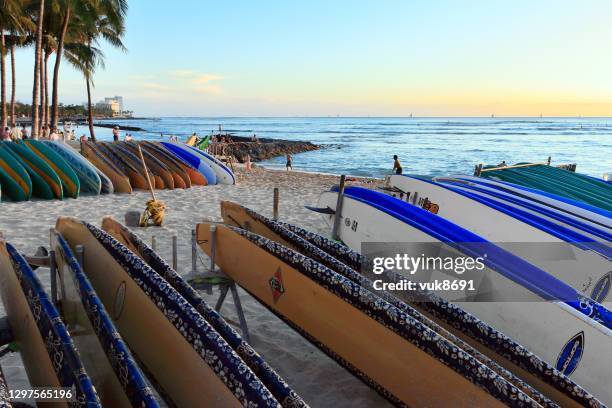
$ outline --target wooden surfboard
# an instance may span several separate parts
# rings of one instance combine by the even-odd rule
[[[126,162],[109,147],[104,143],[95,143],[100,152],[124,173],[129,179],[132,189],[148,189],[147,181],[144,175],[140,174],[139,170],[131,164],[131,162]],[[154,183],[154,179],[151,177],[152,183]]]
[[[140,369],[132,357],[131,353],[113,324],[107,312],[73,254],[67,242],[55,231],[51,231],[51,247],[54,251],[61,291],[62,316],[77,348],[80,352],[81,361],[88,372],[104,406],[123,407],[159,407]]]
[[[600,403],[585,390],[541,359],[502,333],[475,317],[470,315],[458,306],[443,299],[433,293],[421,294],[422,299],[418,300],[404,292],[388,292],[373,290],[372,274],[367,274],[367,260],[360,254],[341,244],[296,226],[272,220],[236,203],[225,201],[221,201],[221,212],[225,223],[248,230],[291,248],[322,263],[336,272],[352,280],[403,310],[402,301],[413,307],[449,332],[477,350],[474,354],[482,353],[563,407],[576,407],[596,405]],[[498,368],[491,368],[505,376]],[[456,344],[458,340],[450,339]]]
[[[76,393],[76,397],[89,407],[101,407],[97,394],[81,362],[77,351],[57,311],[44,291],[38,279],[23,257],[9,244],[2,239],[0,243],[0,290],[3,302],[14,337],[14,341],[20,352],[25,370],[31,385],[35,387],[71,387]],[[45,406],[56,407],[68,407],[67,402],[45,402]]]
[[[278,402],[250,369],[200,314],[162,278],[127,248],[103,231],[91,225],[74,219],[58,218],[56,228],[71,246],[83,244],[85,248],[84,271],[104,305],[110,312],[116,326],[134,354],[176,406],[201,406],[222,407],[243,405],[248,406],[277,406]]]
[[[190,188],[192,183],[190,178],[183,168],[180,162],[179,162],[169,155],[162,154],[156,149],[154,145],[150,144],[147,142],[141,142],[140,145],[142,149],[147,151],[147,152],[155,157],[167,167],[171,171],[175,181],[175,187],[180,188]]]
[[[307,405],[258,354],[214,309],[207,304],[191,286],[143,241],[126,227],[110,217],[105,217],[102,222],[102,228],[137,255],[162,277],[202,315],[258,376],[278,401],[285,407],[303,407]]]
[[[580,294],[574,289],[523,260],[508,253],[470,232],[465,230],[434,214],[378,192],[355,187],[347,187],[342,206],[342,219],[339,234],[343,242],[355,251],[365,242],[411,243],[432,242],[447,239],[450,233],[454,233],[453,243],[485,242],[489,252],[484,271],[497,287],[512,292],[512,296],[504,301],[502,291],[493,291],[482,301],[468,301],[458,300],[454,303],[524,346],[586,389],[607,405],[612,399],[612,393],[605,380],[609,371],[609,363],[600,357],[609,354],[612,346],[612,330],[605,326],[610,324],[609,312],[603,306]],[[338,193],[331,191],[322,194],[318,206],[335,210]],[[437,294],[449,301],[448,291],[438,290]],[[520,274],[526,278],[521,281],[516,277]],[[540,299],[531,297],[536,294]]]
[[[122,193],[132,193],[132,188],[128,176],[117,166],[102,153],[94,143],[83,141],[81,144],[81,154],[110,179],[113,185],[115,192]]]
[[[159,161],[156,157],[152,155],[146,150],[142,149],[143,156],[148,169],[155,174],[162,178],[166,189],[175,189],[175,184],[174,177],[172,173],[165,164]],[[125,148],[132,152],[136,157],[140,159],[140,157],[137,144],[134,142],[120,142],[120,146]]]
[[[146,184],[146,174],[143,166],[139,159],[128,150],[119,146],[117,143],[104,143],[111,151],[125,163],[128,164],[137,171],[140,176],[145,180],[145,186]],[[149,175],[153,188],[159,189],[163,189],[164,185],[163,181],[159,176],[154,174],[150,169],[148,169]],[[148,189],[148,185],[146,188]]]
[[[418,406],[503,406],[512,393],[519,393],[516,397],[538,406],[532,399],[459,348],[393,306],[359,290],[358,286],[327,268],[279,244],[244,230],[217,225],[215,260],[222,270],[266,306],[308,339],[391,401],[399,405]],[[197,241],[201,248],[209,255],[212,235],[209,224],[197,224]]]

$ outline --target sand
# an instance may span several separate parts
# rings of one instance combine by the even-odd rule
[[[156,190],[157,198],[165,202],[168,208],[163,227],[135,228],[136,232],[148,243],[155,236],[157,250],[169,263],[171,259],[171,237],[176,234],[178,242],[178,272],[186,275],[191,269],[190,232],[199,221],[221,221],[219,205],[220,200],[233,200],[268,216],[272,216],[273,188],[278,187],[280,196],[279,219],[292,223],[322,234],[329,234],[329,228],[321,215],[305,209],[303,205],[316,205],[319,194],[338,182],[338,176],[264,169],[257,166],[247,173],[241,165],[236,170],[238,184],[234,186],[210,186],[181,190]],[[389,405],[384,399],[292,330],[245,292],[238,289],[249,327],[252,345],[311,406],[360,407],[376,407]],[[138,191],[130,195],[120,194],[82,197],[60,201],[35,201],[23,203],[3,202],[0,218],[0,228],[6,239],[25,254],[33,254],[37,247],[49,245],[49,228],[54,227],[57,216],[72,216],[99,225],[103,216],[110,215],[123,222],[125,213],[130,210],[142,211],[150,195],[146,192]],[[23,388],[27,386],[27,379],[18,355],[13,353],[4,357],[0,362],[11,388]],[[231,319],[238,320],[229,295],[221,312]],[[198,268],[202,271],[209,267],[207,258],[200,250]],[[219,293],[216,288],[212,294],[199,292],[213,306]],[[48,269],[40,269],[39,275],[44,285],[49,287]],[[381,181],[363,179],[359,183],[373,187]]]

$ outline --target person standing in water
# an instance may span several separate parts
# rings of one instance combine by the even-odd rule
[[[292,158],[291,154],[288,153],[286,156],[287,161],[286,162],[286,169],[288,172],[291,168],[292,171]]]
[[[113,135],[113,141],[118,143],[120,135],[120,130],[119,126],[115,126],[113,129],[112,133]]]
[[[401,164],[397,155],[394,155],[393,157],[394,161],[393,172],[394,170],[395,174],[401,175],[403,170]]]

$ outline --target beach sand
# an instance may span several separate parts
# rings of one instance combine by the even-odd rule
[[[238,184],[234,186],[223,185],[200,187],[183,190],[156,190],[157,199],[163,201],[168,206],[163,227],[135,228],[135,232],[149,243],[154,235],[158,253],[171,263],[171,237],[176,234],[178,241],[178,273],[185,274],[191,270],[190,230],[200,221],[221,221],[219,203],[222,199],[236,201],[267,216],[272,216],[273,188],[278,187],[280,196],[279,219],[325,235],[329,235],[329,228],[321,215],[305,209],[303,205],[316,205],[319,194],[338,182],[338,176],[264,169],[256,166],[248,174],[241,165],[236,170]],[[384,399],[296,333],[244,291],[238,289],[249,327],[252,345],[289,384],[299,394],[312,406],[359,407],[376,407],[389,405]],[[125,213],[130,210],[142,211],[150,196],[148,192],[138,191],[130,195],[120,194],[82,197],[60,201],[35,201],[23,203],[3,202],[0,218],[0,228],[6,240],[14,245],[24,254],[33,254],[38,246],[49,246],[49,228],[54,227],[57,216],[72,216],[99,225],[103,216],[110,215],[123,223]],[[18,355],[13,352],[2,359],[1,363],[11,388],[23,388],[27,386],[27,379]],[[237,321],[232,299],[228,296],[221,312],[232,320]],[[203,271],[209,267],[208,258],[199,250],[198,270]],[[220,292],[214,288],[212,296],[202,291],[201,295],[213,306]],[[39,275],[45,287],[49,287],[48,269],[40,269]],[[369,186],[380,184],[380,180],[364,179],[359,183]]]

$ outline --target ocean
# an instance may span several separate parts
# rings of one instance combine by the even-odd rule
[[[132,132],[135,138],[166,139],[170,135],[178,135],[183,141],[194,132],[203,136],[219,129],[238,135],[309,141],[322,146],[321,150],[293,155],[294,170],[340,174],[381,177],[391,172],[394,154],[398,154],[405,173],[425,175],[471,174],[477,163],[497,164],[504,160],[509,164],[521,162],[545,162],[550,155],[553,165],[577,162],[577,171],[600,178],[605,173],[612,172],[612,118],[394,118],[296,117],[292,118],[252,117],[170,117],[164,118],[108,121],[106,122],[142,127],[147,132]],[[280,157],[261,162],[264,167],[284,168],[285,158]],[[111,129],[97,128],[98,137],[103,140],[111,139]],[[86,126],[80,126],[76,131],[78,136],[88,134]]]

